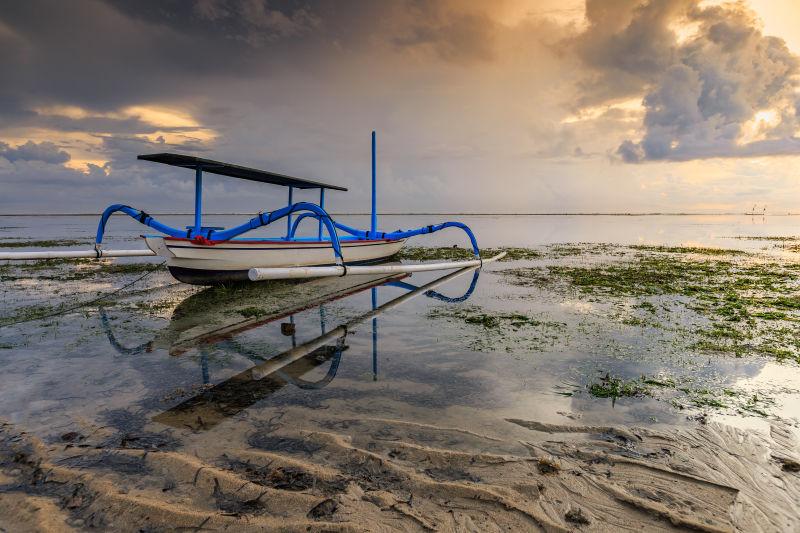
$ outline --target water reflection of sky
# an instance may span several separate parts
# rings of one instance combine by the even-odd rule
[[[13,347],[0,350],[4,372],[0,380],[0,413],[32,430],[55,433],[78,422],[101,423],[108,414],[128,409],[169,425],[166,414],[193,399],[213,399],[214,388],[233,380],[221,399],[229,405],[224,414],[234,420],[247,418],[248,410],[291,405],[322,409],[335,399],[368,412],[377,403],[403,406],[397,418],[413,418],[415,408],[481,410],[495,415],[560,423],[579,419],[583,423],[683,423],[687,415],[665,401],[646,397],[610,399],[595,398],[586,393],[586,385],[607,373],[629,379],[666,373],[688,375],[710,387],[729,386],[771,392],[777,403],[772,412],[791,418],[800,410],[795,391],[800,381],[796,365],[779,365],[762,358],[686,357],[664,348],[668,344],[663,332],[614,327],[597,319],[607,311],[600,302],[563,301],[536,289],[524,290],[504,284],[496,265],[484,271],[475,285],[469,273],[435,288],[439,294],[465,300],[452,302],[425,294],[348,327],[345,337],[331,338],[308,355],[265,376],[259,374],[256,386],[235,382],[239,376],[329,332],[413,290],[399,283],[362,289],[246,328],[228,330],[224,321],[260,300],[257,287],[250,296],[205,301],[203,292],[186,297],[176,308],[157,313],[122,304],[102,310],[87,309],[58,318],[2,329],[3,343]],[[484,246],[522,245],[572,241],[694,243],[734,247],[763,247],[766,243],[729,238],[738,235],[792,235],[796,221],[794,217],[770,217],[765,220],[738,217],[495,217],[471,217]],[[532,347],[510,337],[480,351],[471,348],[469,338],[477,333],[427,315],[432,308],[478,306],[490,311],[520,311],[568,323],[572,332],[552,345]],[[53,237],[54,224],[13,230],[18,237]],[[126,226],[121,219],[110,226],[118,243],[135,236],[140,229]],[[70,231],[91,233],[94,217],[70,221]],[[401,280],[419,287],[437,278],[436,272]],[[745,426],[764,425],[757,418],[732,416],[725,420]],[[429,217],[401,224],[399,217],[385,217],[387,227],[415,224]],[[203,326],[211,323],[225,334],[204,336]],[[444,244],[459,237],[450,234],[430,243]]]

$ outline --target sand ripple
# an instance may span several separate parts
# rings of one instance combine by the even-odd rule
[[[745,433],[718,424],[666,430],[603,427],[558,426],[523,420],[509,420],[506,438],[461,428],[366,417],[306,421],[297,424],[255,423],[242,434],[224,424],[210,432],[187,432],[176,449],[147,449],[102,445],[112,441],[101,434],[67,443],[47,444],[8,423],[0,425],[0,527],[12,531],[68,531],[89,529],[129,531],[530,531],[614,530],[783,531],[800,529],[800,518],[794,504],[800,500],[800,475],[791,467],[799,450],[790,430],[776,425],[770,435]]]

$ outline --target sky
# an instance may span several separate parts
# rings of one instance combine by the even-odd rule
[[[744,212],[756,207],[769,213],[800,212],[800,7],[796,0],[529,0],[354,1],[186,0],[28,0],[0,3],[0,214],[40,212],[99,213],[110,203],[125,203],[150,212],[191,212],[193,205],[193,176],[190,171],[136,160],[138,153],[180,152],[342,185],[351,191],[329,193],[326,205],[334,212],[365,212],[369,210],[370,131],[377,130],[380,212],[502,213],[563,212]],[[248,213],[277,208],[286,201],[283,189],[208,174],[205,180],[206,211]],[[313,199],[315,194],[300,191],[295,199]]]

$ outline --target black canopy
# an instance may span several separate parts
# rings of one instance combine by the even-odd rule
[[[304,189],[323,188],[344,191],[348,190],[342,187],[275,173],[187,155],[170,153],[157,153],[159,154],[139,155],[138,159],[166,164],[191,169],[201,168],[205,172],[248,180]]]

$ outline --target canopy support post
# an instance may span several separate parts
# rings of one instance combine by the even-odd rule
[[[195,197],[195,211],[194,232],[194,236],[200,236],[202,229],[202,166],[197,165],[196,170]]]
[[[287,228],[286,238],[287,242],[290,239],[291,231],[292,220],[291,213],[287,215]],[[289,185],[288,190],[288,206],[291,206],[293,203],[293,187]]]
[[[370,237],[375,238],[377,231],[376,191],[376,133],[373,129],[371,137],[371,183],[372,187],[371,198],[371,214]]]
[[[325,192],[325,188],[320,188],[320,194],[319,205],[324,211]],[[321,218],[318,221],[318,240],[320,241],[322,240],[323,224]]]

